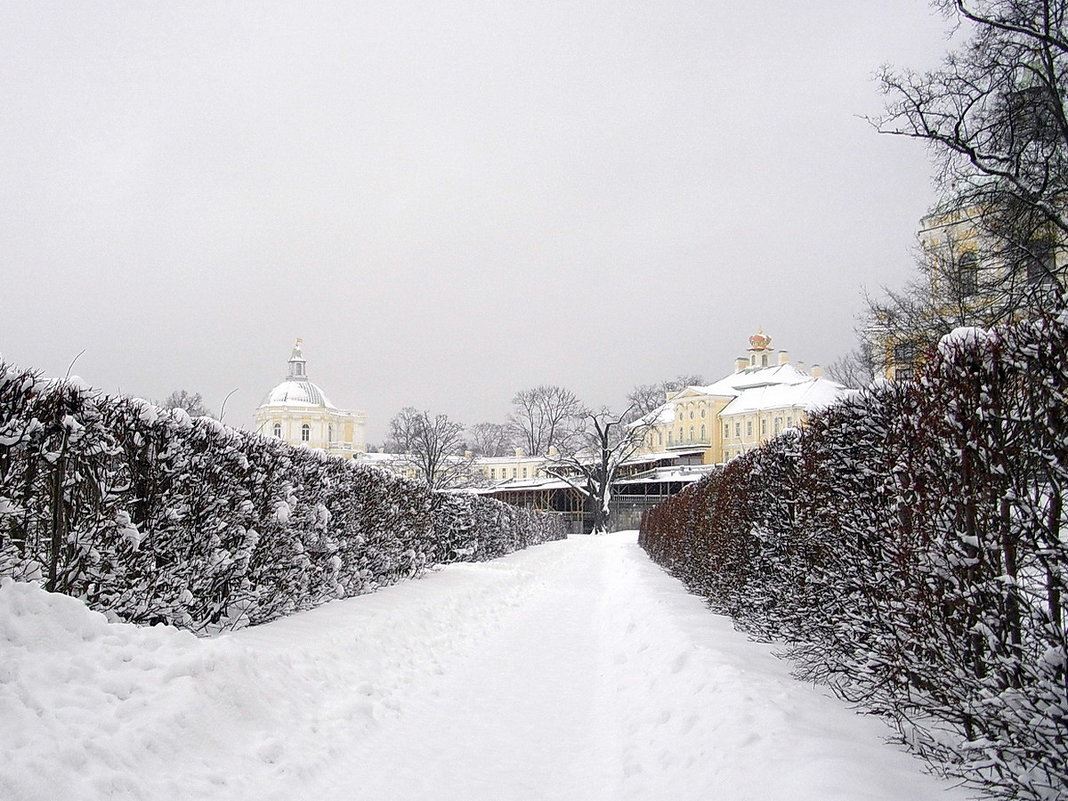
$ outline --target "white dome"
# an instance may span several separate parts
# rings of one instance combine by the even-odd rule
[[[288,380],[279,384],[268,393],[261,404],[261,408],[265,406],[304,406],[334,409],[335,408],[320,387],[307,380]]]

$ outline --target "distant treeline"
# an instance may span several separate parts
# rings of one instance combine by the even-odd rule
[[[192,419],[182,410],[165,411],[143,400],[106,396],[75,381],[44,380],[40,375],[0,362],[0,576],[43,582],[47,588],[82,598],[93,608],[134,623],[163,622],[203,632],[267,621],[333,599],[364,593],[443,562],[485,560],[564,535],[556,519],[475,496],[432,492],[422,483],[228,427],[205,417]]]
[[[1068,316],[988,331],[961,329],[946,337],[931,356],[921,381],[878,385],[813,416],[801,432],[791,432],[738,459],[645,515],[639,540],[648,553],[752,636],[782,643],[803,678],[829,683],[843,698],[890,719],[914,751],[990,793],[1015,799],[1068,798],[1068,685],[1066,651],[1068,584],[1068,520],[1064,509],[1068,484]]]

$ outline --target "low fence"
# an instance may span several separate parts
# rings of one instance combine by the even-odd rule
[[[639,540],[648,553],[753,636],[785,643],[802,677],[830,684],[841,696],[891,720],[914,751],[988,792],[1011,798],[1062,799],[1068,784],[1068,515],[1068,315],[988,332],[963,328],[944,339],[921,381],[881,385],[813,416],[802,432],[785,435],[738,459],[644,516]]]
[[[207,418],[190,419],[182,410],[164,411],[143,400],[108,397],[76,382],[49,380],[0,361],[0,575],[43,582],[49,589],[81,597],[93,608],[138,623],[164,622],[206,632],[266,621],[336,598],[367,592],[443,562],[483,560],[565,535],[554,518],[482,498],[430,492],[424,484],[225,426]]]

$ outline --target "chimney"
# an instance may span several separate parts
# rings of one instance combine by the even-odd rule
[[[788,351],[784,350],[780,350],[778,354],[778,361],[779,365],[789,364],[790,360]]]
[[[805,363],[802,361],[798,361],[793,364],[799,372],[805,372]]]
[[[524,456],[524,453],[522,449],[518,447],[514,449],[514,455],[516,458],[520,458]]]
[[[473,452],[469,450],[465,450],[464,453],[464,457],[465,459],[469,459],[473,458]]]
[[[815,378],[823,378],[824,372],[822,368],[818,364],[814,364],[811,369],[811,375]]]
[[[747,357],[736,357],[735,370],[737,372],[746,369],[749,365],[749,361]]]

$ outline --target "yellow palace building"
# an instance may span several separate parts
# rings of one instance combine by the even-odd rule
[[[289,359],[286,379],[269,391],[255,412],[256,432],[284,440],[289,444],[320,450],[330,455],[355,458],[356,454],[366,450],[365,414],[360,411],[340,409],[333,405],[320,387],[308,380],[306,361],[302,354],[302,339],[297,339]]]
[[[737,359],[732,373],[707,386],[691,386],[669,394],[664,404],[644,420],[651,424],[645,436],[644,451],[649,453],[670,452],[700,454],[703,464],[723,463],[802,423],[811,412],[829,405],[852,391],[824,377],[818,364],[806,371],[803,364],[791,362],[788,351],[771,349],[771,338],[759,331],[749,338],[747,353]]]

